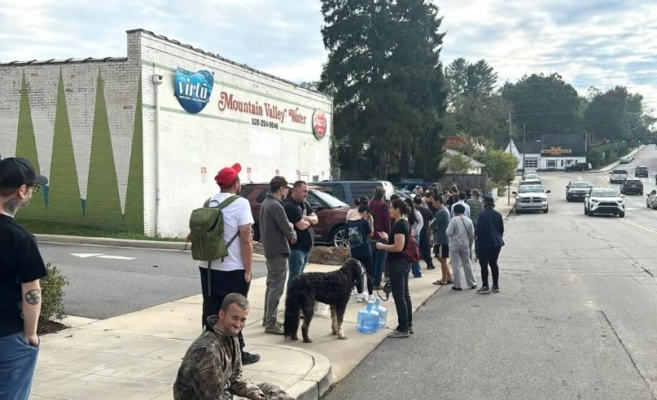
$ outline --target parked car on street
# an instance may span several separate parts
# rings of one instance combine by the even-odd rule
[[[621,185],[620,190],[620,194],[634,194],[643,195],[643,186],[642,182],[638,179],[634,179],[630,178],[625,180],[625,182]]]
[[[619,170],[614,170],[611,172],[610,179],[610,183],[622,183],[627,179],[628,175],[627,171],[618,169]]]
[[[657,190],[652,190],[648,195],[647,193],[646,202],[646,206],[653,209],[657,210]]]
[[[566,188],[566,200],[569,202],[577,200],[584,200],[585,196],[589,191],[592,186],[591,184],[585,181],[570,181]]]
[[[542,185],[538,184],[533,185],[527,184],[523,184],[518,187],[518,191],[511,192],[516,195],[515,202],[515,213],[519,214],[526,211],[543,211],[543,213],[548,213],[549,209],[547,193],[550,193],[550,189],[546,191]]]
[[[635,177],[640,178],[638,177],[643,177],[648,178],[649,176],[649,172],[648,167],[644,166],[637,166],[635,169]]]
[[[307,200],[317,215],[319,220],[317,225],[313,226],[313,230],[315,235],[315,242],[338,247],[344,247],[348,245],[348,238],[346,228],[346,217],[349,207],[346,203],[320,190],[311,184]],[[255,222],[252,228],[254,240],[260,241],[259,220],[259,211],[261,203],[263,202],[269,189],[269,183],[258,183],[256,184],[243,184],[241,187],[240,196],[245,197],[250,202],[253,216]]]
[[[587,171],[592,169],[592,165],[589,163],[575,163],[570,165],[566,166],[565,170],[566,172],[583,171]]]
[[[598,214],[608,214],[617,215],[622,218],[625,216],[625,204],[623,199],[624,195],[619,195],[617,191],[612,188],[599,188],[592,188],[589,195],[586,196],[584,206],[584,214],[591,216]]]
[[[631,163],[634,159],[634,156],[630,155],[626,155],[626,156],[621,157],[619,161],[622,164],[627,164]]]
[[[540,176],[539,178],[538,174],[532,173],[534,174],[529,173],[531,174],[525,174],[522,179],[521,182],[524,183],[532,183],[539,184],[541,183]]]
[[[370,199],[372,198],[374,189],[379,186],[383,186],[386,191],[386,200],[389,200],[391,195],[395,194],[395,189],[392,183],[388,181],[378,180],[366,180],[362,181],[330,181],[312,182],[312,185],[314,185],[326,188],[326,192],[348,204],[353,204],[353,199],[362,196],[366,196]]]

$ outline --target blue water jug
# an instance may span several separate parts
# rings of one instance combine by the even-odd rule
[[[367,333],[374,333],[378,330],[379,322],[379,314],[373,308],[373,303],[368,303],[366,308],[361,309],[358,313],[357,324],[357,328],[360,332]]]
[[[380,300],[376,299],[373,309],[374,310],[379,313],[379,319],[378,328],[383,328],[386,326],[387,320],[387,309],[381,305]]]

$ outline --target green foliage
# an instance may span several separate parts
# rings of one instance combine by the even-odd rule
[[[62,274],[58,268],[48,263],[46,266],[48,274],[45,278],[41,279],[42,300],[41,311],[39,322],[40,324],[44,321],[63,320],[66,316],[66,314],[63,300],[64,298],[64,286],[68,285],[68,281]]]
[[[486,165],[485,170],[490,179],[494,182],[506,184],[509,178],[514,176],[518,165],[518,160],[514,155],[497,149],[490,149],[485,152],[481,158],[481,162]]]
[[[484,60],[480,60],[473,64],[469,63],[465,58],[456,58],[446,69],[445,74],[449,89],[449,100],[452,101],[459,97],[468,96],[478,97],[483,96],[488,96],[492,94],[498,77],[491,66]]]
[[[455,156],[450,157],[445,161],[444,165],[448,173],[457,174],[462,174],[467,173],[471,166],[470,162],[464,155],[460,154],[456,154]]]
[[[334,94],[334,157],[347,176],[357,172],[363,156],[381,178],[386,178],[388,166],[395,161],[399,164],[402,176],[407,175],[411,159],[415,159],[415,165],[426,174],[437,169],[441,153],[440,121],[445,109],[446,89],[439,56],[444,34],[439,32],[440,21],[437,6],[417,0],[383,0],[376,2],[365,0],[321,0],[325,25],[322,29],[323,42],[330,55],[324,66],[318,90]]]
[[[643,98],[640,94],[630,94],[624,86],[617,86],[603,93],[595,88],[589,88],[589,102],[584,114],[584,127],[599,140],[605,138],[609,140],[620,138],[629,138],[641,135],[650,135],[649,127],[656,121],[652,116],[645,112],[642,102]]]

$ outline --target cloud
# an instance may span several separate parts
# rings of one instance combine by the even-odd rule
[[[126,29],[143,28],[296,82],[318,79],[326,56],[320,31],[323,23],[319,0],[292,1],[288,0],[197,0],[193,2],[106,0],[95,2],[84,0],[0,0],[1,41],[0,61],[122,56],[126,54]],[[526,74],[558,72],[583,95],[590,85],[603,89],[625,84],[631,92],[641,92],[652,107],[657,108],[657,42],[657,3],[652,0],[535,0],[515,1],[493,0],[435,0],[443,17],[442,30],[446,32],[442,55],[445,64],[460,56],[472,61],[484,59],[494,67],[502,84],[505,80],[514,81]]]

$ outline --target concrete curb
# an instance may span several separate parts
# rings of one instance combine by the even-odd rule
[[[591,171],[589,172],[607,172],[620,164],[620,160],[601,168],[597,170]],[[628,155],[634,155],[640,151],[645,147],[645,145],[641,145],[636,149],[629,153]]]
[[[332,383],[332,368],[329,359],[325,356],[316,352],[289,346],[279,345],[275,346],[254,344],[254,346],[263,347],[268,347],[281,348],[292,351],[300,352],[308,355],[313,358],[314,364],[312,368],[306,374],[303,379],[298,381],[290,387],[286,389],[287,393],[298,400],[318,400],[328,391]]]
[[[63,235],[37,234],[35,236],[38,242],[48,243],[67,244],[92,245],[114,247],[122,247],[148,249],[190,251],[185,248],[185,242],[177,242],[159,241],[137,240],[112,238],[90,237],[69,236]]]

